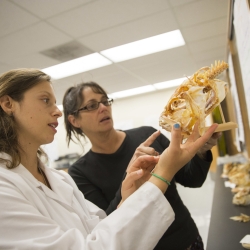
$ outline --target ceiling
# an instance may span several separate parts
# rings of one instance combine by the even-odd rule
[[[96,52],[177,29],[180,29],[186,43],[184,46],[117,63],[62,79],[54,81],[54,86],[58,104],[61,104],[63,95],[67,88],[82,81],[95,81],[103,86],[106,91],[110,93],[174,79],[192,74],[203,66],[208,66],[216,60],[227,60],[227,29],[229,0],[0,0],[0,74],[14,68],[36,68],[43,69],[69,59],[73,59],[81,56],[85,53]],[[51,49],[55,58],[49,57]],[[76,50],[76,45],[84,45]]]

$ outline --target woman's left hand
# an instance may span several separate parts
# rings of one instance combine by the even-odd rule
[[[121,193],[122,197],[122,200],[118,206],[119,207],[124,200],[125,200],[133,193],[143,184],[150,178],[151,174],[150,174],[153,169],[157,163],[159,159],[159,156],[142,155],[137,158],[132,162],[130,164],[129,171],[127,171],[127,173],[126,177],[122,183]]]
[[[156,140],[156,139],[160,134],[160,130],[156,131],[151,135],[142,143],[136,148],[134,155],[133,155],[131,160],[127,168],[127,172],[135,171],[136,170],[131,170],[131,166],[134,161],[139,157],[143,155],[148,155],[157,156],[160,154],[152,147],[149,146]]]

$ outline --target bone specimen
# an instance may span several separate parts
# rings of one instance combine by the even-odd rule
[[[210,67],[204,67],[200,69],[193,75],[189,77],[179,86],[171,97],[166,106],[164,110],[161,114],[159,121],[159,125],[167,131],[171,131],[171,127],[176,123],[180,123],[182,134],[187,136],[191,134],[193,129],[194,124],[197,122],[199,123],[199,131],[200,135],[203,135],[205,131],[205,120],[206,116],[210,114],[214,109],[217,106],[222,102],[226,95],[228,91],[228,83],[215,78],[217,76],[221,73],[228,68],[228,64],[223,61],[215,61],[215,64]]]
[[[224,164],[223,169],[223,173],[221,177],[229,179],[227,180],[237,186],[231,190],[234,195],[233,198],[232,203],[236,205],[240,205],[245,206],[250,205],[250,162],[242,163],[238,163],[234,162],[236,163],[228,163]]]
[[[241,213],[241,215],[239,216],[234,216],[229,218],[236,221],[245,222],[246,222],[250,221],[250,216],[249,216],[245,214]]]

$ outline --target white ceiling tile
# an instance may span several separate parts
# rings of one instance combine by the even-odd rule
[[[191,42],[206,39],[210,39],[208,38],[212,37],[227,33],[227,17],[200,24],[187,28],[185,28],[181,30],[185,41],[187,42]]]
[[[108,29],[99,32],[92,35],[86,36],[77,40],[82,43],[89,48],[95,51],[99,51],[118,46],[124,44],[156,35],[177,29],[179,28],[174,16],[170,10],[167,10],[162,12],[152,15],[130,22]]]
[[[22,30],[1,39],[0,40],[0,50],[1,54],[0,61],[8,61],[20,56],[24,56],[28,54],[34,54],[32,53],[37,52],[68,42],[72,39],[48,24],[44,22],[40,22],[40,23],[30,26]]]
[[[201,67],[208,66],[209,66],[214,63],[215,60],[225,60],[226,54],[226,47],[224,46],[211,50],[202,52],[195,54],[193,54],[193,56],[196,62],[210,61],[209,65],[204,65]]]
[[[45,68],[49,65],[54,65],[59,63],[59,62],[55,60],[38,53],[34,53],[36,54],[33,54],[17,57],[11,60],[9,63],[11,66],[11,68],[36,68],[41,69]]]
[[[132,71],[132,70],[141,68],[146,66],[147,67],[153,65],[157,65],[161,64],[166,66],[170,64],[175,60],[180,60],[178,61],[185,60],[182,58],[185,58],[190,55],[190,53],[185,45],[180,47],[169,50],[164,51],[157,53],[152,54],[141,57],[136,58],[132,60],[128,60],[120,63],[122,66]]]
[[[191,42],[188,45],[188,47],[193,54],[198,53],[202,51],[205,51],[213,49],[219,47],[226,47],[227,43],[227,35],[225,32],[225,34],[213,37],[212,37],[205,39],[197,41]]]
[[[121,86],[123,90],[144,86],[145,84],[138,79],[131,75],[126,72],[119,71],[117,74],[109,76],[103,77],[97,77],[93,80],[103,86],[108,93],[111,93],[116,92],[121,90]]]
[[[189,75],[193,73],[196,68],[196,64],[194,60],[190,57],[189,56],[185,56],[182,60],[178,60],[174,61],[174,59],[171,64],[167,64],[167,65],[161,63],[152,65],[147,67],[144,67],[139,69],[133,70],[134,73],[141,77],[146,79],[151,83],[155,83],[174,79],[184,77],[185,75]]]
[[[170,8],[165,0],[140,0],[136,1],[132,0],[120,1],[102,1],[96,1],[87,5],[78,8],[59,15],[53,18],[48,19],[48,23],[49,22],[60,29],[63,30],[75,38],[77,38],[97,32],[109,28],[116,26],[129,21],[144,17],[144,16],[153,14],[168,8]]]
[[[1,0],[0,3],[0,37],[2,37],[17,31],[39,21],[39,19],[21,8],[10,2],[5,0]]]
[[[37,16],[44,19],[47,18],[51,17],[58,14],[72,9],[79,6],[83,5],[92,1],[93,0],[72,0],[68,1],[62,0],[22,0],[13,0],[11,1],[15,3],[20,6],[21,6]]]
[[[196,1],[186,5],[182,5],[175,9],[176,17],[182,27],[187,27],[208,21],[214,20],[222,17],[226,17],[228,13],[228,7],[229,1],[227,0],[205,0],[201,1]]]

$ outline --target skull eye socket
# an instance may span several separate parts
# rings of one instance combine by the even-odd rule
[[[186,103],[184,99],[174,99],[171,104],[170,106],[173,111],[178,109],[182,109],[186,107]]]
[[[209,92],[212,88],[209,86],[207,86],[203,88],[203,93],[205,93]]]

